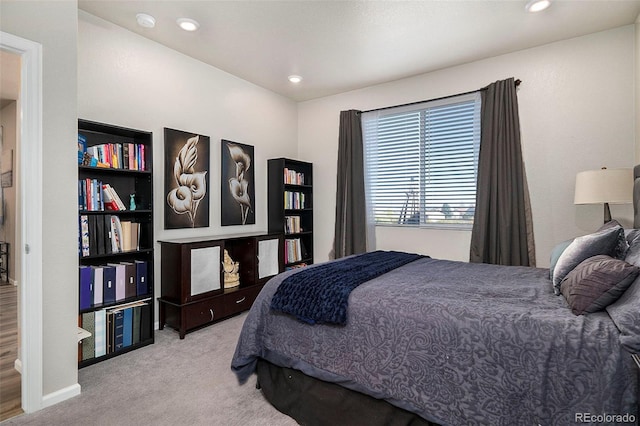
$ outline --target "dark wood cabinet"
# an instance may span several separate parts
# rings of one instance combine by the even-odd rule
[[[284,269],[283,235],[279,232],[266,234],[248,234],[212,237],[201,237],[159,241],[161,248],[161,269],[162,273],[161,294],[159,300],[159,328],[163,329],[165,324],[177,330],[181,339],[191,330],[202,327],[249,309],[266,281]],[[224,288],[224,273],[222,265],[225,249],[234,262],[239,262],[239,272],[240,283],[237,287]]]
[[[314,260],[313,215],[313,164],[306,162],[284,158],[268,159],[268,232],[279,232],[284,233],[284,249],[285,269],[299,267],[312,264]]]
[[[78,180],[80,297],[78,326],[90,331],[91,335],[83,340],[79,346],[79,367],[84,367],[154,342],[154,303],[154,257],[152,133],[80,119],[78,123],[78,149],[79,153]],[[103,188],[106,184],[110,185],[122,199],[125,208],[112,211],[105,201]],[[114,294],[108,294],[111,287],[107,282],[107,270],[113,270],[113,282],[126,271],[126,290],[123,294],[121,285]],[[117,312],[123,312],[123,321],[131,321],[122,325],[124,331],[119,334],[113,329]],[[116,227],[120,238],[124,238],[126,229],[126,246],[123,239],[113,243]],[[96,165],[98,151],[105,161]],[[107,163],[105,159],[107,154],[111,158]],[[131,203],[133,197],[134,210]]]

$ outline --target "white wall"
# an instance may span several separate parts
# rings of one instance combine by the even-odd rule
[[[80,118],[153,132],[155,232],[156,240],[175,238],[267,231],[267,159],[277,157],[295,157],[297,149],[297,107],[295,102],[156,43],[80,10],[78,27],[78,109]],[[164,127],[202,134],[210,137],[210,226],[206,228],[171,230],[164,230],[164,179],[163,160],[164,156],[163,131]],[[220,227],[220,139],[226,139],[254,146],[256,225]],[[156,296],[160,296],[160,249],[157,243],[155,276]]]
[[[315,251],[317,261],[326,260],[333,240],[339,111],[350,109],[366,110],[434,98],[478,89],[494,81],[510,77],[523,80],[518,92],[523,151],[531,197],[538,266],[546,267],[551,249],[557,242],[595,230],[602,222],[602,206],[574,206],[573,199],[576,172],[588,169],[630,167],[634,165],[634,25],[616,29],[500,56],[393,82],[299,104],[298,140],[300,158],[314,163],[314,205],[327,208],[315,215]],[[377,246],[381,249],[402,249],[455,260],[468,260],[470,232],[420,229],[403,230],[392,227],[377,227]],[[628,226],[632,221],[632,206],[611,206],[613,216]]]
[[[5,32],[42,44],[43,60],[43,111],[43,132],[42,207],[45,212],[42,237],[43,351],[43,396],[64,393],[66,389],[74,389],[77,385],[77,306],[78,302],[77,269],[77,233],[69,231],[77,229],[77,194],[73,188],[77,187],[76,147],[77,129],[76,49],[77,39],[77,1],[11,1],[3,0],[0,4],[0,28]]]

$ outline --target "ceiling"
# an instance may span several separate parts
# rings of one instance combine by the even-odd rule
[[[549,9],[536,14],[524,11],[526,0],[420,1],[253,1],[161,0],[78,0],[79,8],[234,75],[297,101],[303,101],[395,80],[460,64],[634,23],[640,14],[640,0],[604,1],[570,0],[555,0]],[[175,22],[178,17],[194,18],[201,24],[199,30],[192,33],[181,30]],[[138,26],[135,17],[140,11],[156,17],[156,26],[150,29]],[[304,80],[295,86],[286,79],[289,74],[300,74]]]

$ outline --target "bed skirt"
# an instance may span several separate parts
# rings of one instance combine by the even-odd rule
[[[360,425],[365,426],[385,425],[392,426],[438,426],[413,413],[397,407],[385,401],[327,382],[310,377],[297,370],[277,366],[262,359],[258,359],[257,366],[258,386],[267,400],[277,409],[293,418],[301,425],[310,426],[343,425],[356,426]]]

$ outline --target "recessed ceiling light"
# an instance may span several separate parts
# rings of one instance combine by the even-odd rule
[[[155,25],[156,21],[154,17],[150,15],[143,13],[138,13],[136,16],[137,23],[141,26],[147,28],[153,28]]]
[[[292,75],[288,76],[289,81],[293,83],[299,83],[302,81],[302,77],[298,75]]]
[[[183,30],[188,31],[196,31],[199,27],[199,23],[196,21],[192,19],[188,18],[178,18],[176,22]]]
[[[551,0],[531,0],[526,4],[525,9],[529,12],[539,12],[548,8],[551,4]]]

